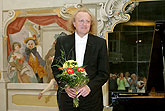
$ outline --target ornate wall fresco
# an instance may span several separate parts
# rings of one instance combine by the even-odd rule
[[[68,19],[74,12],[78,8],[82,7],[83,5],[89,7],[89,9],[94,10],[94,15],[96,15],[98,22],[98,36],[107,39],[107,31],[113,32],[115,25],[119,23],[126,22],[131,18],[127,13],[133,10],[137,4],[137,3],[130,0],[108,0],[104,3],[94,4],[95,7],[92,9],[89,5],[83,4],[66,4],[62,7],[46,9],[37,9],[15,10],[9,10],[4,24],[4,36],[6,41],[7,49],[8,74],[9,82],[20,83],[48,83],[53,77],[52,73],[44,70],[49,69],[47,63],[52,60],[52,56],[47,57],[49,51],[52,47],[56,38],[54,36],[63,32],[68,34],[66,24]]]
[[[8,17],[6,21],[4,31],[7,44],[7,50],[8,72],[8,78],[10,82],[17,83],[46,83],[50,81],[53,77],[53,75],[49,73],[50,67],[50,62],[53,58],[52,59],[53,54],[49,54],[54,52],[54,51],[50,49],[54,46],[54,43],[57,38],[57,34],[61,34],[68,33],[66,27],[67,18],[75,11],[75,9],[79,7],[78,5],[73,4],[71,5],[67,5],[61,8],[50,9],[28,10],[14,10],[8,11]],[[44,50],[44,45],[45,45],[48,44],[50,46],[45,49]],[[51,38],[50,43],[48,42],[43,42],[46,40],[50,39]],[[43,38],[44,35],[48,36],[52,36],[50,37],[46,37],[47,39]],[[51,31],[55,33],[50,33]]]
[[[114,27],[117,25],[117,24],[126,22],[130,20],[130,15],[128,13],[132,12],[136,6],[138,6],[139,3],[135,1],[131,0],[107,0],[107,2],[105,3],[100,3],[99,6],[100,4],[100,9],[99,14],[100,12],[100,18],[98,20],[98,35],[101,35],[99,36],[108,39],[105,37],[109,37],[107,36],[106,35],[107,30],[109,32],[113,32]]]

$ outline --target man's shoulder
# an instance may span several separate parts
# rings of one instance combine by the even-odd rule
[[[105,39],[97,36],[95,35],[89,34],[89,36],[96,40],[103,41],[105,41]]]
[[[89,36],[91,39],[91,40],[94,44],[98,44],[98,42],[101,46],[101,44],[105,44],[106,42],[106,40],[102,38],[95,35],[89,34]]]
[[[64,40],[71,40],[69,39],[73,38],[73,34],[69,34],[71,35],[60,36],[58,39],[64,41],[62,40],[66,41]]]

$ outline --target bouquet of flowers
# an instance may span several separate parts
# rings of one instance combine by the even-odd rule
[[[85,67],[78,67],[77,62],[78,61],[71,60],[67,60],[69,61],[65,61],[62,67],[58,66],[59,69],[62,70],[62,73],[57,75],[57,76],[55,77],[60,78],[61,81],[65,83],[65,84],[64,88],[68,87],[78,89],[76,88],[81,87],[85,85],[89,82],[89,80],[87,76],[87,74],[84,68]],[[75,97],[73,100],[73,103],[74,107],[78,107],[79,105],[79,98]]]

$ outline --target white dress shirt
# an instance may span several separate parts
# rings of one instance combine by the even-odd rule
[[[76,60],[78,64],[79,68],[81,66],[83,66],[84,57],[85,53],[86,47],[88,36],[88,34],[84,35],[86,36],[80,37],[75,31],[75,42],[76,56]]]

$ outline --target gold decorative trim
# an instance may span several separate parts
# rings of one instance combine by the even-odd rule
[[[38,95],[23,94],[15,94],[17,95],[13,95],[12,98],[12,103],[17,105],[21,105],[34,106],[38,106],[53,107],[58,107],[57,102],[57,96],[55,95],[44,95],[39,101],[38,96]]]
[[[1,70],[0,72],[0,81],[1,79]]]

